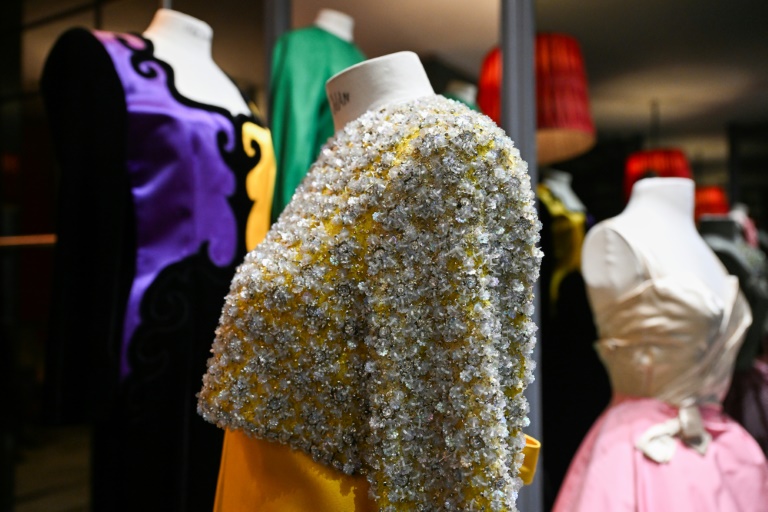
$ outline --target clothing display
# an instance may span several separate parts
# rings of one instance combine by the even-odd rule
[[[554,243],[551,244],[551,253],[546,253],[552,264],[552,270],[547,289],[549,302],[551,306],[557,303],[560,286],[564,278],[571,273],[580,271],[581,249],[586,231],[586,212],[570,210],[565,204],[552,190],[546,182],[538,184],[537,195],[542,205],[546,210],[551,220],[551,233]]]
[[[483,116],[454,101],[436,96],[375,108],[346,125],[328,145],[263,243],[247,256],[234,279],[225,304],[198,406],[205,419],[228,429],[289,446],[323,466],[330,479],[366,477],[369,495],[380,511],[429,509],[438,504],[442,510],[512,510],[521,483],[518,473],[523,457],[527,404],[522,391],[531,380],[534,334],[532,292],[542,254],[535,247],[539,229],[525,164],[505,134]],[[337,510],[335,503],[317,501],[311,510]],[[348,490],[358,498],[365,487],[358,478]],[[295,494],[314,492],[298,485]]]
[[[753,318],[753,322],[748,329],[744,344],[736,361],[736,371],[745,371],[751,368],[757,356],[762,350],[763,341],[766,336],[766,323],[768,319],[768,276],[766,276],[766,257],[759,249],[750,245],[741,231],[741,225],[735,220],[726,216],[706,216],[699,221],[699,230],[704,240],[717,256],[730,274],[737,277],[741,288],[749,304]]]
[[[80,397],[95,393],[93,510],[211,510],[222,439],[221,431],[199,420],[195,412],[194,390],[199,384],[228,285],[249,244],[263,237],[268,228],[275,168],[270,134],[255,114],[233,116],[226,109],[189,100],[176,90],[173,67],[153,55],[153,42],[140,36],[74,29],[62,35],[48,58],[42,85],[62,169],[57,255],[57,312],[54,317],[54,367],[65,383],[69,375],[88,376],[79,391]],[[94,376],[86,367],[99,369]]]
[[[554,507],[554,511],[649,511],[670,510],[725,511],[763,511],[768,500],[768,465],[757,444],[741,426],[722,413],[720,405],[728,386],[736,356],[752,316],[735,278],[727,276],[727,296],[718,297],[702,282],[689,277],[658,274],[659,262],[618,223],[608,220],[601,226],[613,237],[619,237],[636,257],[644,273],[643,281],[611,303],[593,301],[593,309],[600,336],[597,348],[611,378],[615,398],[589,432],[572,463]]]
[[[546,442],[543,458],[545,505],[549,508],[553,503],[572,458],[591,426],[610,401],[610,382],[593,346],[597,336],[580,269],[582,245],[587,227],[587,215],[585,207],[578,199],[563,176],[571,177],[560,171],[544,170],[545,179],[538,185],[539,217],[542,223],[541,248],[545,256],[541,264],[540,295],[541,321],[540,328],[543,435]],[[579,381],[581,385],[569,387],[562,384]],[[562,417],[568,417],[568,422],[560,421]]]
[[[768,280],[766,274],[765,256],[760,249],[751,245],[743,233],[741,222],[728,216],[706,216],[700,220],[699,229],[704,239],[723,264],[730,274],[737,277],[752,312],[753,321],[747,332],[744,343],[738,354],[731,386],[724,402],[724,408],[729,415],[737,421],[758,441],[767,457],[768,455],[768,371],[766,345],[768,337]]]
[[[272,221],[276,220],[291,199],[296,189],[319,154],[320,149],[334,133],[331,108],[325,94],[325,82],[335,74],[348,67],[363,61],[365,57],[356,46],[319,27],[311,26],[285,33],[277,42],[273,54],[271,81],[271,100],[270,117],[278,168],[272,208]]]

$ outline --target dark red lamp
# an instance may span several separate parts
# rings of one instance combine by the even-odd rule
[[[624,186],[625,199],[629,198],[634,183],[643,178],[652,177],[675,177],[692,179],[692,173],[684,153],[678,149],[652,149],[633,153],[628,157],[625,165]]]
[[[697,187],[695,193],[695,217],[697,220],[703,215],[726,215],[730,210],[730,208],[726,193],[722,186],[705,186]]]
[[[589,150],[594,144],[596,139],[594,126],[590,112],[584,63],[578,42],[572,36],[556,33],[541,33],[536,36],[535,52],[537,121],[537,156],[539,165],[548,165],[575,157]],[[501,51],[495,47],[484,59],[478,83],[478,107],[496,122],[500,124],[501,102],[500,98],[502,71]]]

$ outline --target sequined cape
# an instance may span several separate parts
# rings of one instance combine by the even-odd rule
[[[227,297],[197,409],[209,422],[286,444],[343,473],[368,475],[371,496],[382,510],[515,510],[528,406],[522,392],[532,378],[534,334],[532,292],[542,255],[536,247],[539,227],[526,166],[510,139],[488,118],[456,102],[437,96],[370,111],[346,126],[329,141],[293,199],[265,239],[240,265]]]

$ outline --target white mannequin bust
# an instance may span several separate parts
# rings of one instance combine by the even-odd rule
[[[560,200],[569,211],[576,212],[586,212],[586,208],[571,187],[572,177],[569,173],[551,168],[544,168],[542,171],[543,178],[542,183],[546,185],[554,196]]]
[[[354,19],[350,16],[344,13],[330,9],[321,9],[318,14],[314,22],[314,25],[336,36],[341,39],[349,42],[353,42],[353,37]]]
[[[689,277],[700,281],[717,295],[723,297],[727,296],[728,278],[725,270],[697,231],[694,221],[694,181],[683,178],[646,178],[634,184],[629,202],[624,211],[616,217],[600,223],[587,234],[582,253],[582,271],[594,309],[601,309],[644,281],[646,272],[633,247],[653,261],[654,276],[674,275],[682,279]]]
[[[173,67],[176,90],[184,97],[199,103],[221,107],[228,111],[233,115],[250,113],[250,109],[235,85],[215,63],[212,58],[211,47],[213,31],[207,23],[182,13],[167,9],[159,9],[143,35],[153,43],[155,56]]]
[[[412,52],[399,52],[368,60],[350,67],[331,77],[326,83],[326,91],[331,107],[335,129],[338,130],[367,111],[392,103],[406,101],[436,94],[417,55]]]

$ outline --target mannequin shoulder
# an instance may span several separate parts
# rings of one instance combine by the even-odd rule
[[[582,274],[593,299],[611,300],[632,289],[646,279],[646,270],[642,261],[628,241],[621,233],[620,227],[615,221],[604,221],[595,226],[586,236],[582,250]]]

